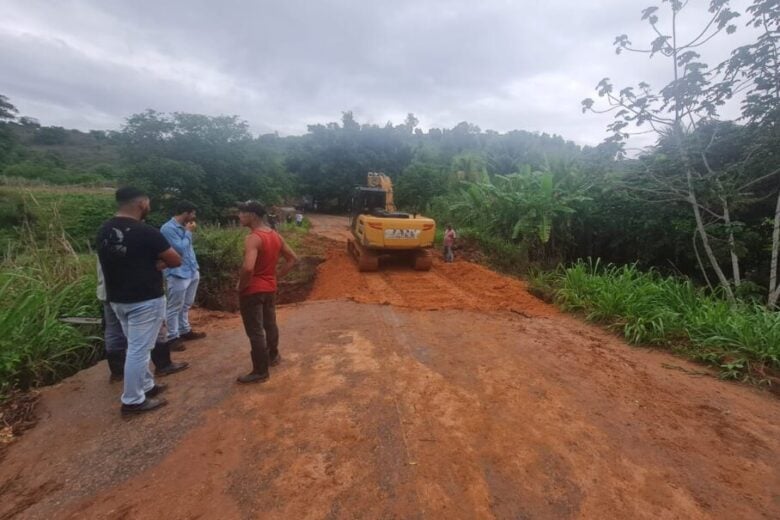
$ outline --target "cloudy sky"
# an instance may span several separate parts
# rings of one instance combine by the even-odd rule
[[[625,32],[637,43],[653,39],[640,15],[643,8],[660,0],[211,0],[0,0],[0,94],[7,95],[23,114],[37,118],[43,123],[81,129],[118,129],[127,115],[148,109],[242,116],[258,134],[277,130],[282,135],[305,133],[307,124],[339,120],[342,111],[352,110],[360,123],[402,122],[406,113],[415,112],[423,128],[451,127],[463,120],[500,132],[516,129],[556,133],[582,144],[596,144],[604,138],[606,119],[580,113],[580,99],[594,95],[593,86],[606,75],[621,85],[645,80],[658,86],[667,78],[663,60],[637,55],[615,55],[612,45],[615,36]],[[742,18],[737,34],[713,40],[705,55],[713,64],[750,37]],[[691,32],[705,20],[707,0],[691,0],[682,28]],[[732,6],[742,11],[750,0],[732,0]]]

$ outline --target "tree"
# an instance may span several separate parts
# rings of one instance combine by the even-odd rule
[[[689,204],[696,224],[696,233],[701,241],[710,266],[730,300],[734,300],[734,288],[739,286],[741,277],[732,211],[735,200],[744,196],[745,187],[726,182],[729,171],[716,171],[708,160],[708,152],[717,144],[718,131],[712,130],[708,144],[703,144],[701,128],[715,120],[720,102],[711,95],[712,78],[696,49],[702,46],[722,32],[733,33],[737,27],[730,22],[739,15],[730,9],[728,0],[711,0],[709,6],[710,18],[700,31],[695,32],[693,37],[684,39],[678,28],[678,17],[688,3],[680,0],[661,0],[668,5],[669,22],[665,29],[659,25],[659,7],[651,6],[642,11],[642,19],[647,21],[657,36],[647,48],[634,48],[627,35],[620,35],[615,40],[616,52],[620,54],[625,51],[645,54],[652,58],[659,55],[668,60],[671,79],[669,83],[656,92],[645,82],[640,82],[636,89],[628,86],[617,92],[607,77],[597,85],[598,96],[607,99],[607,109],[595,109],[593,99],[583,100],[583,111],[613,112],[616,120],[607,127],[613,134],[607,141],[622,143],[631,135],[626,129],[633,124],[640,126],[646,125],[660,137],[668,138],[674,145],[675,159],[679,164],[680,176],[661,177],[649,169],[647,175],[655,184],[648,192],[660,200],[677,200]],[[710,226],[706,220],[708,216],[724,226],[727,235],[729,256],[732,269],[732,279],[727,277],[714,250]],[[696,160],[700,158],[702,168],[697,168]]]
[[[5,96],[0,94],[0,123],[5,122],[14,121],[18,112],[17,108],[12,104],[10,102],[9,98]]]
[[[754,132],[751,154],[761,156],[763,169],[760,180],[774,179],[780,171],[780,158],[776,152],[780,147],[780,0],[755,0],[747,10],[751,17],[747,24],[761,31],[755,42],[735,49],[728,60],[724,61],[717,69],[724,74],[724,80],[713,88],[713,98],[721,102],[743,92],[742,115]],[[776,306],[780,293],[780,284],[778,280],[778,265],[780,253],[780,191],[775,181],[773,188],[777,193],[773,223],[769,283],[767,301],[770,306]]]
[[[37,127],[33,135],[33,143],[40,145],[57,145],[64,144],[68,138],[68,133],[65,128],[56,126],[51,126],[49,127]]]
[[[408,113],[405,120],[404,125],[403,125],[407,132],[410,133],[414,132],[415,128],[419,125],[419,119],[412,113]]]
[[[446,175],[443,171],[431,165],[417,163],[406,168],[395,184],[394,189],[395,198],[399,207],[417,213],[422,212],[433,198],[444,194],[447,188]]]
[[[16,107],[10,103],[9,99],[5,95],[0,95],[0,166],[8,162],[16,146],[16,139],[9,129],[8,124],[15,120],[18,111]]]

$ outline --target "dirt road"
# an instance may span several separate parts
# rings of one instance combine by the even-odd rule
[[[248,366],[247,342],[235,317],[199,315],[200,323],[211,335],[178,356],[193,363],[192,369],[168,378],[170,405],[158,414],[122,420],[117,412],[118,386],[109,385],[102,363],[42,392],[41,422],[12,446],[0,468],[0,518],[261,518],[265,519],[386,518],[780,518],[780,401],[768,394],[707,376],[702,368],[663,353],[628,347],[621,340],[554,310],[524,293],[522,284],[466,263],[439,264],[429,273],[403,273],[400,269],[359,275],[337,245],[323,264],[309,302],[280,310],[284,361],[265,386],[237,387],[232,380]],[[334,238],[343,230],[343,220],[315,218],[316,229]]]

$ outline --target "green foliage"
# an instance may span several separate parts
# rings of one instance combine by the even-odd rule
[[[112,181],[116,175],[115,171],[106,165],[96,165],[85,169],[68,167],[64,161],[55,153],[45,153],[29,152],[24,154],[24,158],[0,169],[0,173],[5,177],[38,181],[49,184],[60,185],[104,185]]]
[[[294,179],[284,171],[281,158],[275,150],[271,150],[263,143],[253,141],[247,123],[234,116],[211,117],[195,114],[174,113],[169,115],[148,111],[130,116],[119,137],[122,153],[128,167],[121,183],[138,185],[149,190],[154,196],[153,205],[161,215],[170,216],[170,205],[183,198],[196,202],[201,219],[220,221],[226,220],[226,211],[241,200],[258,199],[267,204],[275,204],[292,195],[295,185]]]
[[[4,199],[15,206],[18,218],[6,221],[0,218],[0,231],[21,240],[29,232],[38,239],[45,239],[53,234],[59,236],[58,240],[67,242],[77,252],[85,252],[91,249],[98,228],[102,222],[114,214],[116,208],[112,190],[104,190],[32,188],[27,189],[6,187],[0,189],[0,212],[2,208]]]
[[[206,196],[204,188],[206,175],[202,168],[193,163],[159,158],[151,158],[138,162],[127,169],[121,184],[134,186],[144,190],[151,195],[152,206],[155,212],[165,216],[170,216],[177,201],[182,199],[191,201],[197,206],[200,213],[207,218],[213,216],[215,211],[210,199]]]
[[[208,308],[230,310],[237,310],[237,298],[235,294],[238,273],[243,261],[243,245],[247,232],[244,228],[232,226],[216,226],[200,226],[194,234],[194,246],[200,268],[201,279],[197,296],[199,304]]]
[[[421,213],[428,205],[433,198],[445,194],[447,187],[447,177],[444,171],[425,164],[414,164],[406,168],[394,185],[394,193],[396,205],[402,209],[406,209],[412,212]]]
[[[459,241],[464,242],[470,242],[475,243],[486,257],[486,261],[492,268],[505,273],[518,276],[525,275],[530,266],[529,252],[528,245],[523,242],[518,243],[509,241],[502,238],[482,233],[466,228],[459,233]]]
[[[0,123],[14,120],[18,112],[17,108],[12,104],[7,96],[0,94]]]
[[[498,174],[489,182],[462,183],[460,192],[435,201],[432,207],[433,214],[439,218],[474,231],[485,240],[495,239],[503,243],[511,243],[526,251],[534,250],[536,259],[544,262],[551,258],[561,258],[560,248],[566,244],[550,245],[554,230],[561,239],[570,226],[571,215],[575,213],[577,205],[589,200],[585,194],[588,189],[575,169],[563,169],[559,171],[534,171],[528,166],[523,166],[520,172],[504,176]]]
[[[32,143],[42,145],[53,145],[64,144],[67,140],[68,134],[67,130],[61,127],[53,126],[49,127],[41,127],[35,130]]]
[[[649,344],[676,348],[695,358],[719,366],[724,377],[745,378],[763,374],[765,369],[780,370],[780,314],[768,310],[760,305],[743,303],[731,304],[718,295],[707,294],[687,280],[661,276],[656,271],[642,272],[634,265],[618,266],[582,261],[567,268],[560,267],[556,272],[534,276],[532,284],[538,292],[554,295],[555,302],[566,310],[583,314],[586,318],[623,334],[628,341],[635,344]]]
[[[24,388],[56,382],[99,359],[100,352],[96,337],[89,336],[98,330],[78,329],[61,321],[62,317],[99,316],[99,307],[95,295],[95,261],[92,255],[77,255],[63,237],[62,230],[52,230],[46,237],[40,238],[31,233],[23,235],[16,249],[8,251],[0,266],[0,398],[12,387]]]

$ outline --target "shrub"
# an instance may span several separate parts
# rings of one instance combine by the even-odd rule
[[[201,279],[198,290],[198,303],[207,308],[234,311],[238,309],[238,303],[235,288],[237,281],[237,275],[243,261],[243,244],[246,230],[239,227],[204,226],[195,231],[194,245],[201,273]]]

